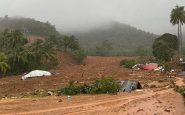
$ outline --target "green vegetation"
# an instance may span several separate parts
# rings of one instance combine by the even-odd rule
[[[123,60],[121,61],[120,62],[120,66],[123,67],[127,68],[132,69],[133,66],[139,63],[140,62],[138,62],[134,60]]]
[[[79,39],[79,42],[83,48],[87,51],[88,55],[106,55],[104,56],[111,55],[115,55],[113,56],[122,55],[129,55],[136,56],[141,55],[143,56],[152,55],[152,44],[154,40],[154,39],[158,37],[157,35],[140,30],[133,27],[129,25],[117,22],[111,22],[108,24],[95,29],[83,32],[76,32],[72,33]],[[107,48],[104,49],[103,46],[104,48],[103,44],[104,44],[106,40],[111,47],[111,49]]]
[[[51,45],[53,45],[55,49],[62,51],[68,52],[72,52],[80,49],[80,46],[77,38],[74,37],[76,36],[67,36],[55,34],[56,35],[50,35],[50,36],[46,38],[46,42],[47,42]]]
[[[185,97],[185,87],[175,87],[175,91],[179,92],[181,94]]]
[[[120,88],[120,87],[119,83],[114,80],[113,77],[105,77],[107,78],[102,78],[99,80],[95,80],[91,85],[83,84],[79,84],[78,82],[70,81],[68,86],[65,87],[60,90],[59,91],[59,95],[63,94],[65,95],[69,95],[86,94],[104,94],[109,93],[109,94],[118,92]]]
[[[47,70],[56,67],[58,63],[58,61],[55,57],[55,52],[58,51],[63,51],[67,52],[74,53],[76,58],[81,62],[86,56],[86,55],[83,49],[81,49],[79,44],[78,39],[73,36],[67,36],[59,34],[56,30],[55,27],[48,22],[45,23],[28,18],[11,18],[7,16],[3,17],[5,18],[0,18],[0,53],[0,73],[13,74],[18,74],[32,70],[38,69],[42,69]],[[41,36],[46,39],[44,41],[40,40],[36,40],[33,44],[28,44],[28,41],[26,37],[28,35],[30,35]]]
[[[80,94],[80,92],[81,86],[73,81],[69,81],[69,85],[64,88],[63,87],[60,91],[60,93],[62,93],[66,95],[75,95]]]
[[[177,37],[174,35],[169,34],[165,34],[156,39],[155,40],[153,44],[153,54],[158,60],[167,61],[168,61],[173,58],[174,55],[176,50],[178,49],[178,43],[179,45]]]
[[[2,54],[1,55],[2,66],[1,68],[2,72],[8,72],[6,71],[10,66],[8,73],[13,74],[17,74],[22,72],[29,71],[35,69],[48,69],[53,66],[53,63],[55,59],[54,56],[54,51],[52,46],[47,43],[49,42],[44,42],[40,40],[37,40],[36,42],[29,46],[26,46],[27,42],[27,40],[22,33],[18,30],[4,30],[4,31],[0,33],[0,42],[1,40],[0,47],[0,51],[4,53]]]
[[[171,71],[173,69],[172,64],[166,61],[158,60],[157,61],[158,65],[163,67],[164,71],[162,71],[162,73],[166,73]]]
[[[85,57],[86,56],[83,50],[79,50],[80,48],[78,41],[74,36],[70,36],[70,37],[66,36],[58,35],[60,34],[51,35],[44,41],[37,39],[33,44],[29,45],[26,43],[28,43],[27,39],[20,30],[7,30],[7,29],[2,32],[0,32],[0,52],[2,52],[0,55],[0,72],[4,73],[6,72],[9,74],[20,74],[20,73],[32,70],[38,69],[42,69],[47,70],[53,68],[58,64],[58,60],[56,58],[55,53],[58,49],[60,51],[77,52],[76,56],[79,61],[82,61]]]
[[[58,33],[53,25],[52,25],[48,22],[43,22],[37,21],[33,19],[29,18],[17,17],[11,18],[13,17],[9,17],[6,15],[5,17],[1,18],[0,19],[0,30],[2,31],[6,29],[14,30],[18,29],[19,30],[23,33],[27,35],[31,35],[44,36],[46,37],[52,34],[58,34]]]
[[[112,42],[111,44],[108,40],[104,40],[103,42],[102,40],[101,46],[97,46],[95,52],[96,50],[96,55],[101,56],[111,55],[110,54],[111,49],[112,51]]]
[[[9,64],[8,66],[7,61],[8,61],[6,55],[4,53],[0,53],[0,73],[6,73],[6,72],[9,68]]]
[[[48,43],[48,45],[53,46],[54,49],[61,51],[68,52],[72,53],[77,60],[77,62],[78,60],[81,64],[82,62],[86,57],[87,55],[85,50],[80,47],[77,37],[76,39],[75,36],[71,36],[55,35],[50,35],[50,36],[46,38],[46,43]]]
[[[114,77],[106,77],[108,78],[103,78],[99,80],[95,80],[93,84],[92,83],[92,88],[90,92],[90,93],[95,94],[110,93],[115,93],[119,91],[120,87],[119,83],[116,82],[113,78]]]
[[[29,54],[27,55],[28,59],[29,60],[31,60],[28,62],[28,66],[31,70],[38,69],[50,69],[54,67],[58,64],[57,61],[57,59],[55,57],[55,51],[52,45],[48,42],[43,42],[42,40],[38,40],[30,46],[28,48]]]
[[[86,50],[80,49],[75,51],[74,52],[73,54],[75,58],[81,63],[82,63],[82,62],[87,56],[86,52],[84,51]]]
[[[69,50],[72,51],[80,49],[78,41],[74,36],[70,36],[70,37],[65,36],[62,40],[61,43],[65,52]]]
[[[178,32],[179,46],[179,55],[178,53],[179,56],[177,57],[181,58],[182,56],[182,26],[185,22],[185,15],[184,6],[178,6],[178,5],[173,9],[172,9],[170,17],[171,18],[170,22],[174,25],[178,25]]]

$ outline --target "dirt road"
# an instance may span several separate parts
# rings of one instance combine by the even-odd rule
[[[149,90],[145,90],[137,92],[127,93],[123,93],[116,95],[102,95],[84,96],[86,95],[78,96],[74,96],[71,101],[67,101],[67,97],[50,97],[38,99],[26,99],[10,100],[6,100],[0,101],[0,114],[3,115],[14,115],[12,114],[21,115],[28,115],[26,114],[33,115],[51,115],[49,114],[56,115],[111,115],[165,115],[185,115],[185,108],[182,96],[179,94],[173,91],[173,89],[167,89],[156,91],[151,90],[147,89]],[[63,100],[61,102],[57,101],[59,100]]]

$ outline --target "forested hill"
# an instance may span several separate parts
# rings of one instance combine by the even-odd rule
[[[52,25],[48,22],[44,22],[36,21],[35,19],[19,17],[10,17],[6,16],[2,18],[0,18],[0,29],[1,31],[5,29],[18,29],[25,33],[25,34],[29,35],[44,36],[48,36],[48,35],[57,33],[56,28],[55,30],[55,26]]]
[[[141,55],[146,55],[151,54],[151,47],[154,40],[154,39],[158,37],[157,35],[140,30],[136,29],[136,28],[129,25],[117,22],[110,22],[112,23],[102,26],[100,26],[92,30],[84,32],[73,32],[73,33],[79,40],[81,45],[86,49],[87,49],[90,54],[95,55]]]

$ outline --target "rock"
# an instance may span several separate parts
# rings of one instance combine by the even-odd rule
[[[31,101],[35,102],[38,100],[34,99]]]
[[[156,88],[156,86],[157,85],[153,84],[148,87],[152,88]]]
[[[19,97],[11,97],[11,99],[17,99]]]
[[[148,88],[149,87],[146,83],[145,85],[144,83],[143,88]]]
[[[54,94],[54,93],[50,91],[46,92],[49,94],[47,95],[53,96]]]
[[[144,111],[143,109],[138,109],[137,112]]]
[[[62,102],[62,99],[59,99],[58,102]]]
[[[170,112],[170,110],[168,109],[163,110],[166,112]]]

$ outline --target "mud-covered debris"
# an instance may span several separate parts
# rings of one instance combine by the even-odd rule
[[[142,88],[141,84],[137,81],[121,81],[121,91],[125,92],[129,92],[137,89],[142,89]]]

